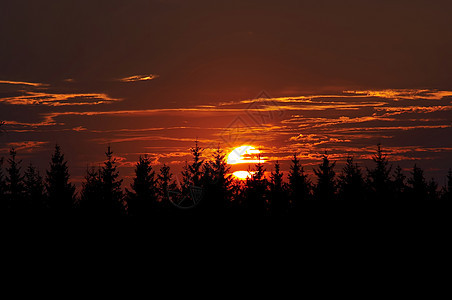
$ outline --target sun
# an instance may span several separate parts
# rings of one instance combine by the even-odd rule
[[[261,163],[265,162],[260,156],[261,152],[260,150],[255,148],[255,147],[248,145],[245,145],[238,147],[231,151],[228,156],[227,159],[227,163],[230,164],[253,163]]]
[[[238,179],[243,180],[247,180],[245,179],[251,178],[251,177],[254,172],[246,171],[237,171],[233,173],[233,176]]]

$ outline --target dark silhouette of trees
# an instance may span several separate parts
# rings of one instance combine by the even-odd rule
[[[55,147],[55,151],[51,158],[50,167],[46,174],[45,185],[47,196],[47,203],[52,213],[58,213],[67,214],[71,212],[75,202],[75,186],[69,182],[70,177],[67,165],[67,161],[64,160],[64,156],[61,152],[61,147],[57,144]]]
[[[45,210],[46,206],[44,190],[44,186],[43,179],[38,170],[30,163],[25,172],[24,176],[25,202],[26,210],[32,213],[41,213]]]
[[[307,176],[304,172],[304,168],[302,167],[299,159],[298,159],[296,154],[294,154],[291,164],[288,176],[288,182],[289,204],[289,209],[296,211],[300,211],[302,203],[310,198],[311,183]]]
[[[363,175],[361,169],[358,164],[354,163],[353,157],[349,156],[346,161],[346,164],[342,170],[338,180],[338,196],[340,200],[345,201],[350,201],[355,202],[364,200],[365,196],[365,185]]]
[[[445,201],[452,200],[452,169],[448,172],[446,185],[439,192],[437,183],[433,178],[427,181],[423,170],[415,164],[407,179],[399,165],[393,171],[379,144],[376,153],[372,158],[375,167],[367,170],[367,178],[364,178],[362,168],[349,156],[336,181],[335,163],[330,161],[326,152],[318,167],[313,169],[317,181],[314,187],[296,155],[292,159],[286,183],[279,162],[275,162],[273,170],[267,178],[264,165],[259,161],[250,172],[250,177],[245,180],[233,179],[223,151],[218,147],[210,158],[201,159],[202,150],[196,141],[195,146],[190,149],[193,159],[185,164],[182,173],[182,191],[187,194],[173,193],[190,204],[189,188],[196,188],[193,195],[201,188],[203,192],[203,197],[197,206],[187,214],[217,217],[223,214],[230,216],[266,216],[290,216],[305,218],[320,204],[329,202],[328,206],[322,206],[322,212],[328,211],[328,207],[335,207],[331,212],[341,211],[357,212],[362,208],[372,208],[361,212],[377,214],[387,210],[395,215],[406,214],[417,207],[429,207],[424,203],[434,203],[439,199]],[[9,158],[5,166],[0,158],[0,208],[2,212],[30,216],[49,213],[66,216],[70,213],[77,212],[81,215],[97,218],[127,215],[153,218],[158,216],[171,214],[179,216],[188,210],[178,210],[169,202],[168,192],[178,189],[168,166],[164,164],[157,175],[148,156],[140,156],[135,167],[135,176],[125,195],[122,190],[122,182],[111,147],[107,147],[106,159],[102,167],[88,167],[77,204],[74,208],[75,188],[69,181],[70,177],[68,167],[60,148],[57,144],[51,158],[50,166],[44,181],[36,168],[31,163],[22,174],[20,161],[15,150],[11,149]],[[319,201],[306,201],[312,197]],[[341,200],[333,203],[334,198]],[[381,207],[375,203],[384,203]]]
[[[206,187],[207,191],[205,197],[210,203],[209,207],[210,206],[216,211],[227,208],[230,208],[232,176],[229,174],[230,168],[227,164],[225,159],[225,155],[219,146],[213,154],[213,160],[203,165],[208,166],[206,174],[210,174],[211,178],[210,184]],[[202,180],[205,182],[207,180]]]
[[[269,194],[270,208],[271,214],[274,216],[280,216],[286,213],[288,209],[288,201],[285,186],[283,180],[283,174],[280,170],[280,165],[277,160],[274,165],[274,171],[271,173],[269,186],[270,190]]]
[[[415,164],[411,173],[410,171],[411,177],[408,178],[409,190],[409,197],[411,201],[422,201],[427,199],[428,192],[427,189],[428,189],[426,181],[423,172],[424,171]]]
[[[198,144],[198,142],[196,139],[195,143],[195,147],[191,148],[190,151],[192,154],[193,160],[191,165],[189,165],[189,171],[191,175],[190,181],[190,185],[191,184],[195,186],[200,186],[202,173],[201,171],[203,163],[203,161],[201,157],[203,150]]]
[[[16,157],[17,153],[13,147],[10,151],[10,157],[8,160],[9,167],[7,169],[6,184],[7,190],[7,197],[10,207],[16,210],[22,208],[22,202],[24,199],[24,191],[25,193],[23,182],[23,177],[21,174],[21,166],[22,160],[16,161]]]
[[[336,196],[336,189],[335,174],[334,169],[336,162],[330,163],[327,153],[322,156],[322,162],[317,169],[314,169],[314,172],[317,177],[317,183],[314,189],[314,196],[316,200],[323,201],[330,201],[335,200]]]
[[[135,168],[135,176],[131,185],[131,191],[126,189],[128,213],[135,216],[143,216],[148,215],[151,213],[156,213],[157,207],[157,197],[158,195],[156,183],[155,173],[152,167],[150,158],[146,155],[140,156]]]
[[[102,186],[101,169],[99,168],[91,167],[86,170],[85,180],[82,184],[82,187],[80,195],[79,208],[84,215],[89,215],[94,216],[101,215],[103,209],[102,192]]]
[[[255,164],[255,169],[251,173],[251,177],[247,179],[246,183],[247,199],[246,198],[248,211],[251,215],[263,215],[269,213],[269,204],[267,194],[268,181],[265,177],[265,169],[263,165],[260,161],[260,155],[259,158],[259,163]]]
[[[5,177],[3,171],[3,163],[4,159],[2,158],[0,158],[0,210],[4,211],[7,209],[6,192],[6,184]]]
[[[168,201],[168,191],[171,190],[175,190],[176,186],[172,178],[173,176],[168,165],[164,164],[163,164],[158,175],[157,176],[157,183],[159,199],[162,203]]]
[[[170,170],[170,166],[163,164],[157,177],[157,181],[156,181],[158,197],[160,211],[165,214],[168,213],[170,208],[172,208],[172,204],[170,203],[168,195],[168,191],[174,191],[177,187],[173,179],[173,175]]]
[[[449,169],[447,176],[447,180],[446,184],[442,189],[441,196],[441,200],[448,201],[452,201],[452,169]]]
[[[393,178],[394,178],[393,183],[393,199],[396,201],[403,201],[407,200],[406,197],[407,188],[406,183],[406,177],[403,172],[401,167],[398,165],[395,170]]]
[[[109,145],[105,154],[107,158],[101,170],[100,176],[101,180],[102,188],[102,200],[104,208],[102,212],[104,216],[119,216],[124,214],[125,208],[123,197],[123,193],[121,189],[122,179],[119,179],[119,172],[117,171],[116,160],[113,156],[110,146]]]
[[[386,154],[384,154],[381,148],[381,144],[377,144],[377,153],[371,157],[375,164],[375,168],[371,169],[368,169],[367,183],[368,187],[368,198],[372,200],[378,200],[382,199],[387,200],[392,199],[391,186],[391,180],[390,175],[392,167],[389,163],[388,159]]]
[[[429,182],[427,184],[427,200],[430,201],[435,201],[439,199],[438,185],[432,177]]]
[[[25,189],[23,183],[23,177],[21,174],[21,160],[16,161],[16,157],[17,153],[13,147],[10,151],[10,157],[8,160],[9,167],[5,170],[7,171],[6,180],[6,196],[8,207],[14,210],[22,210],[24,206],[23,205]]]

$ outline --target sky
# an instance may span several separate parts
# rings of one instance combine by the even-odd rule
[[[163,163],[169,164],[175,173],[179,172],[197,138],[207,158],[218,145],[228,151],[243,145],[251,145],[261,150],[268,172],[275,160],[281,161],[283,171],[288,169],[291,156],[296,152],[309,173],[325,152],[338,163],[337,172],[349,154],[364,167],[371,166],[370,158],[380,142],[394,166],[399,164],[408,172],[415,163],[425,169],[426,177],[435,177],[442,185],[447,171],[452,165],[452,55],[452,1],[264,1],[186,1],[182,0],[138,1],[64,1],[1,1],[0,9],[0,119],[5,122],[0,138],[0,156],[6,157],[13,146],[25,165],[32,161],[44,173],[56,143],[60,144],[68,160],[72,179],[80,184],[87,167],[101,165],[109,144],[116,155],[121,174],[128,183],[139,155],[149,154],[157,170]],[[244,169],[244,165],[232,165],[233,170]]]

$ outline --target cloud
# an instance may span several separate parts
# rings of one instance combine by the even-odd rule
[[[119,79],[119,81],[124,82],[129,82],[146,81],[155,79],[159,77],[159,75],[154,74],[151,74],[147,75],[135,75]]]
[[[406,99],[410,100],[419,99],[427,99],[438,100],[448,96],[452,96],[452,91],[444,91],[424,89],[387,89],[383,90],[348,90],[343,92],[347,94],[364,95],[370,97],[376,97],[397,100]]]
[[[29,82],[19,81],[1,80],[0,79],[0,84],[5,84],[18,85],[22,85],[38,87],[43,86],[48,86],[48,84],[38,83]]]
[[[3,148],[0,149],[1,152],[6,152],[10,150],[11,148],[15,148],[16,151],[24,153],[31,153],[35,151],[36,151],[36,149],[40,148],[44,145],[48,144],[48,142],[38,141],[24,141],[20,142],[12,142],[7,144],[7,147]]]
[[[101,93],[73,93],[69,94],[55,93],[35,92],[29,91],[22,95],[10,97],[0,98],[0,103],[3,103],[11,105],[33,105],[56,106],[68,106],[91,105],[95,105],[119,101],[122,99],[110,98],[107,94]]]

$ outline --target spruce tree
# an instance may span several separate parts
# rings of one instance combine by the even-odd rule
[[[402,168],[398,165],[395,170],[394,174],[393,187],[394,196],[394,200],[398,201],[402,201],[406,200],[406,196],[407,188],[405,180],[406,180],[406,176],[403,173]]]
[[[196,186],[200,186],[201,182],[203,160],[201,158],[201,154],[202,156],[203,149],[199,147],[198,142],[196,139],[195,143],[195,147],[191,148],[190,151],[192,155],[193,159],[193,162],[188,167],[191,177],[189,182],[191,183],[189,184]]]
[[[322,162],[317,169],[314,169],[314,172],[317,177],[317,183],[314,190],[314,195],[317,200],[324,201],[330,201],[336,198],[335,191],[336,193],[335,171],[334,173],[335,162],[331,163],[330,162],[326,153],[322,158]]]
[[[231,199],[231,194],[232,176],[229,174],[230,168],[226,161],[224,152],[218,147],[213,154],[213,161],[209,164],[211,172],[212,180],[213,182],[209,201],[214,202],[214,207],[218,209],[222,209],[229,208]]]
[[[338,195],[341,200],[354,202],[364,200],[364,180],[361,169],[358,164],[354,163],[353,158],[349,156],[343,169],[341,174],[339,175],[338,186]]]
[[[181,174],[182,178],[182,182],[179,182],[178,180],[178,187],[184,195],[189,193],[189,186],[193,185],[192,179],[192,175],[190,171],[190,167],[188,164],[187,160],[185,160],[185,163],[182,170]],[[177,176],[176,179],[178,179]]]
[[[64,156],[61,152],[61,147],[57,144],[55,147],[55,151],[51,158],[50,167],[46,174],[45,185],[46,189],[48,206],[52,213],[61,213],[65,214],[70,213],[74,206],[75,194],[75,186],[69,182],[70,177],[67,165],[67,161],[64,160]]]
[[[3,171],[3,157],[1,157],[0,160],[0,210],[2,211],[6,209],[7,208],[6,193],[6,184],[5,177]]]
[[[249,213],[253,215],[263,215],[269,213],[269,208],[270,208],[268,200],[267,193],[268,182],[264,175],[265,175],[265,169],[263,165],[260,161],[260,156],[259,159],[259,163],[256,164],[254,169],[251,173],[251,177],[247,179],[246,183],[247,199],[247,205]]]
[[[14,148],[11,148],[10,153],[10,157],[8,160],[9,167],[6,169],[7,173],[6,180],[6,184],[7,200],[10,208],[17,210],[24,210],[24,202],[25,190],[24,186],[23,177],[21,174],[21,160],[16,161],[16,156],[17,154]]]
[[[367,183],[369,190],[369,198],[373,200],[388,200],[392,198],[391,185],[392,187],[390,175],[392,167],[389,164],[386,154],[383,154],[383,150],[381,148],[381,144],[377,144],[377,153],[371,157],[375,164],[375,169],[368,169],[368,176]]]
[[[415,164],[411,173],[411,177],[407,179],[409,184],[410,190],[410,200],[417,201],[422,201],[427,199],[427,184],[425,179],[423,170],[420,168]]]
[[[309,199],[311,186],[311,183],[307,176],[304,172],[304,168],[302,167],[299,159],[295,153],[292,158],[288,176],[289,184],[288,182],[289,198],[289,207],[291,210],[298,211],[300,210],[303,202]]]
[[[105,154],[107,158],[101,170],[102,194],[102,199],[104,208],[103,215],[108,216],[119,216],[124,213],[124,209],[123,194],[121,189],[122,179],[118,179],[119,177],[119,170],[117,172],[116,159],[112,157],[114,156],[109,145]]]
[[[88,215],[95,216],[101,215],[104,208],[102,197],[103,197],[102,190],[102,186],[101,169],[99,168],[91,167],[87,168],[84,182],[82,183],[82,187],[80,197],[79,208],[84,215]]]
[[[280,170],[280,165],[277,160],[274,165],[274,170],[270,176],[270,185],[269,183],[270,191],[270,197],[269,202],[270,200],[271,213],[275,216],[279,216],[286,212],[288,207],[287,198],[285,194],[284,184],[283,179],[283,174]]]
[[[146,155],[140,156],[135,168],[135,176],[131,185],[131,191],[127,190],[127,196],[128,214],[136,216],[145,216],[151,213],[156,213],[157,205],[157,191],[155,173],[152,167],[150,158]]]
[[[446,179],[447,181],[445,185],[442,189],[441,198],[441,200],[448,201],[452,201],[452,169],[449,169]]]
[[[157,177],[157,187],[159,206],[161,211],[165,212],[172,206],[169,200],[168,193],[170,191],[175,191],[177,187],[173,180],[173,175],[170,170],[170,166],[163,164]]]
[[[163,164],[158,175],[157,176],[157,183],[159,199],[162,203],[163,202],[168,200],[168,191],[171,190],[175,190],[175,184],[172,179],[173,175],[170,170],[169,166],[165,164]]]
[[[37,213],[41,213],[45,210],[46,205],[44,197],[44,186],[43,179],[38,170],[30,163],[28,167],[25,172],[24,180],[26,200],[26,205],[31,212]]]
[[[438,185],[434,179],[432,177],[429,182],[427,184],[427,200],[430,201],[435,201],[439,199],[438,186]]]

